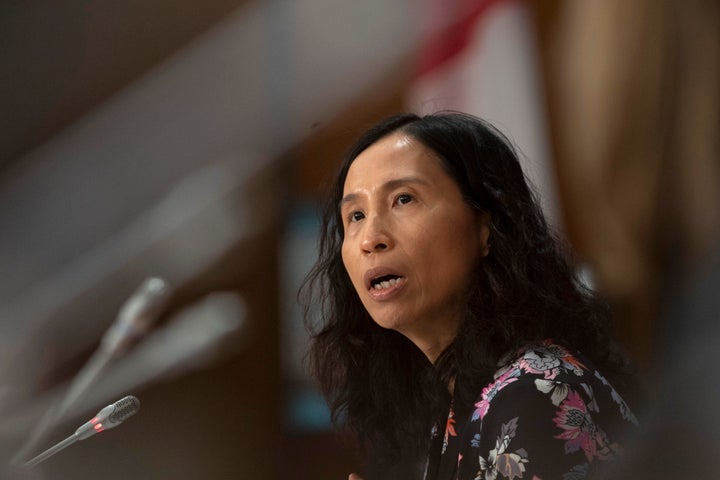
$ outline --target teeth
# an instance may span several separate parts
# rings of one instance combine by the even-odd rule
[[[399,279],[395,278],[392,279],[380,282],[376,284],[375,284],[373,288],[377,290],[388,288],[395,285],[399,282]]]

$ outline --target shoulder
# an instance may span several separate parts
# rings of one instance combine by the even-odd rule
[[[527,347],[511,355],[506,355],[499,363],[500,367],[493,376],[493,381],[484,387],[477,401],[478,407],[473,417],[482,419],[487,410],[501,391],[505,390],[502,398],[507,398],[509,393],[517,393],[528,390],[536,390],[547,393],[560,384],[571,384],[576,385],[585,380],[592,380],[591,369],[581,357],[558,345],[549,343]]]
[[[533,345],[524,348],[512,355],[507,355],[499,362],[501,366],[496,375],[502,374],[505,370],[515,368],[527,375],[541,375],[546,378],[551,379],[561,375],[572,375],[579,377],[594,367],[589,361],[577,352],[548,341],[541,344]]]
[[[590,360],[578,352],[550,342],[530,346],[504,358],[494,376],[494,380],[481,390],[472,419],[483,418],[490,407],[497,408],[501,405],[507,407],[506,403],[517,406],[532,407],[535,403],[548,404],[557,410],[572,405],[578,405],[582,402],[588,411],[598,411],[602,402],[609,409],[617,410],[624,420],[637,425],[637,420],[623,399]]]
[[[598,460],[609,460],[619,451],[618,439],[626,429],[636,423],[635,417],[612,387],[590,362],[580,354],[550,343],[525,348],[508,359],[495,375],[494,380],[483,389],[475,404],[465,432],[466,444],[465,456],[479,458],[481,464],[463,467],[484,471],[500,466],[489,467],[491,457],[495,462],[502,452],[504,460],[514,459],[523,471],[526,467],[534,472],[554,475],[567,473]]]

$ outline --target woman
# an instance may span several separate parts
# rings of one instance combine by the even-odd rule
[[[306,283],[306,313],[313,302],[321,303],[321,322],[314,330],[309,363],[328,400],[335,422],[342,418],[369,449],[381,471],[402,459],[423,458],[419,479],[580,478],[618,453],[620,432],[636,421],[624,402],[594,365],[620,371],[623,362],[610,345],[607,310],[574,276],[573,270],[547,225],[507,139],[485,122],[461,112],[422,116],[407,114],[392,117],[367,130],[350,150],[324,206],[319,258]]]

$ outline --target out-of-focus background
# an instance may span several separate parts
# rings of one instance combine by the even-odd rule
[[[586,279],[608,297],[615,310],[615,334],[638,366],[653,401],[647,408],[648,433],[672,412],[681,412],[668,427],[673,447],[690,443],[704,473],[719,471],[707,453],[718,441],[720,417],[714,411],[720,380],[711,368],[720,337],[717,322],[720,220],[719,112],[720,65],[719,6],[714,1],[430,0],[348,0],[62,1],[25,0],[0,2],[0,461],[7,466],[46,412],[82,373],[126,301],[147,277],[163,277],[172,287],[172,296],[141,338],[111,361],[31,449],[32,456],[64,438],[104,406],[130,393],[139,397],[143,408],[123,426],[72,446],[17,478],[278,479],[339,479],[362,469],[362,460],[330,427],[324,403],[301,367],[306,338],[295,292],[314,259],[318,201],[345,148],[368,126],[390,113],[461,109],[488,119],[515,142],[551,223],[570,241]],[[665,448],[642,439],[639,458],[652,458]]]

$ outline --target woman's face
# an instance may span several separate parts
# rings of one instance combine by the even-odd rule
[[[350,166],[345,182],[340,206],[344,230],[342,257],[347,272],[363,304],[376,323],[383,327],[398,331],[410,339],[433,361],[453,339],[464,314],[468,287],[479,258],[487,254],[487,217],[470,207],[463,199],[458,186],[443,169],[436,155],[421,143],[402,133],[395,133],[380,140],[361,153]]]

